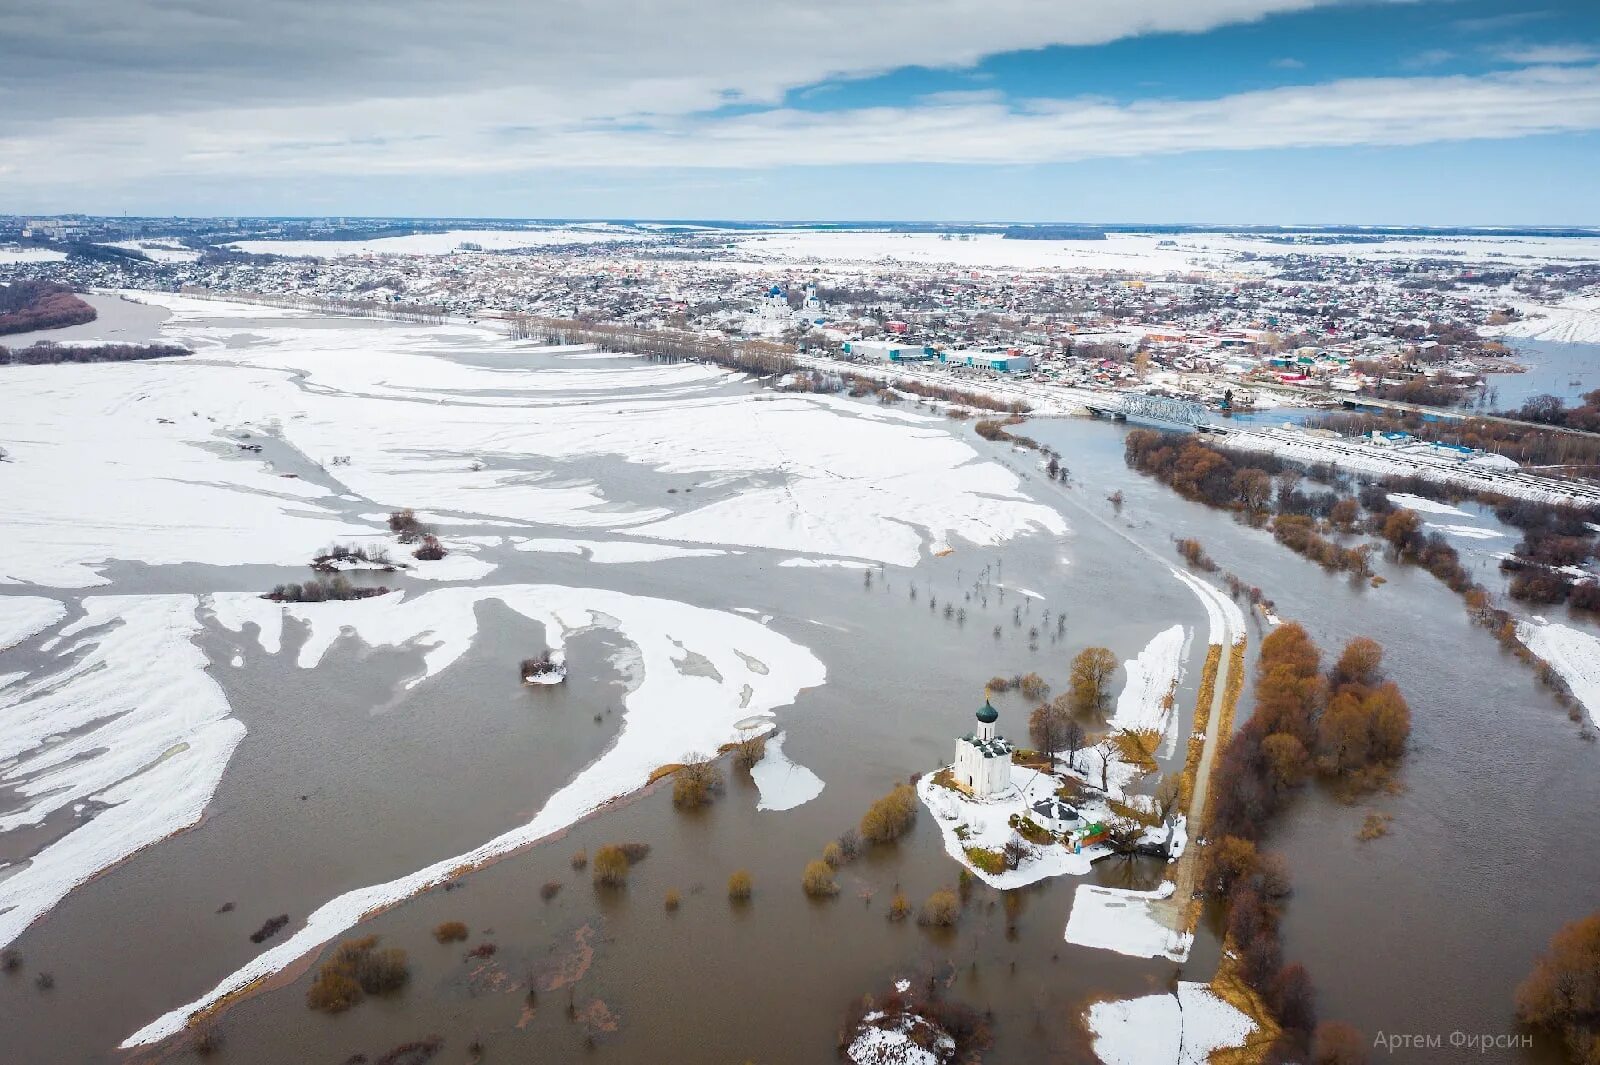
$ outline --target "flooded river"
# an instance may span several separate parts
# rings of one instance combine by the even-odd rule
[[[310,966],[296,965],[215,1017],[224,1061],[250,1063],[374,1061],[394,1045],[441,1036],[444,1061],[463,1061],[477,1039],[487,1060],[818,1063],[836,1060],[835,1037],[849,1001],[902,978],[936,980],[993,1017],[995,1064],[1092,1060],[1075,1018],[1090,1000],[1164,990],[1173,976],[1208,980],[1219,950],[1209,922],[1183,966],[1068,945],[1062,935],[1078,878],[1060,877],[1014,893],[1021,906],[978,884],[956,929],[930,930],[885,919],[896,891],[916,902],[958,878],[926,810],[910,835],[842,867],[838,897],[814,902],[800,892],[800,870],[896,782],[947,763],[991,676],[1039,671],[1060,690],[1077,650],[1102,644],[1126,661],[1173,622],[1193,630],[1177,701],[1186,735],[1205,649],[1206,612],[1171,572],[1173,536],[1197,536],[1219,564],[1258,586],[1329,651],[1356,634],[1377,638],[1414,711],[1414,746],[1397,791],[1351,806],[1308,789],[1269,837],[1287,857],[1297,886],[1285,919],[1285,953],[1310,967],[1323,1013],[1373,1032],[1509,1031],[1512,990],[1557,926],[1592,909],[1600,858],[1584,844],[1596,798],[1596,746],[1430,575],[1381,563],[1381,589],[1333,576],[1219,513],[1185,501],[1123,467],[1122,428],[1085,420],[1032,421],[1028,434],[1059,449],[1074,478],[1068,488],[1045,480],[1032,455],[979,440],[965,424],[940,427],[1024,476],[1024,492],[1065,517],[1068,534],[1033,533],[991,548],[953,540],[950,554],[870,570],[781,566],[795,554],[754,545],[721,555],[604,565],[578,555],[514,550],[499,523],[452,525],[450,535],[483,537],[479,558],[497,567],[480,585],[536,583],[621,591],[756,617],[819,658],[828,678],[776,712],[784,756],[824,781],[821,793],[791,810],[762,810],[750,776],[724,762],[726,793],[704,811],[681,813],[659,786],[360,924],[410,956],[408,987],[332,1017],[305,1008]],[[327,899],[452,856],[531,818],[546,799],[616,740],[629,681],[627,641],[607,629],[568,637],[569,681],[543,690],[519,684],[514,664],[546,645],[541,626],[487,598],[470,649],[448,668],[407,690],[422,668],[422,647],[372,648],[346,634],[315,670],[296,665],[303,632],[291,621],[279,652],[266,654],[254,636],[208,624],[200,643],[245,733],[201,825],[140,853],[73,892],[16,943],[28,966],[20,979],[0,975],[1,1059],[29,1063],[175,1059],[188,1053],[182,1038],[130,1055],[113,1048],[149,1020],[203,994],[262,950],[248,936],[278,913],[294,928]],[[307,575],[282,566],[117,565],[112,588],[66,594],[251,591]],[[698,480],[597,461],[561,473],[605,478],[613,497],[679,508]],[[650,844],[624,890],[598,891],[569,858],[618,840]],[[1148,889],[1162,878],[1160,862],[1113,859],[1097,866],[1089,881]],[[1001,732],[1023,739],[1028,702],[996,695]],[[0,671],[33,669],[44,659],[36,639],[0,657]],[[1391,835],[1363,844],[1355,833],[1372,810],[1394,814]],[[754,877],[751,902],[730,904],[725,882],[739,868]],[[471,928],[466,942],[436,943],[430,930],[455,919]],[[350,521],[396,501],[348,498]],[[56,986],[37,991],[30,976],[46,969]],[[395,576],[411,595],[426,584]]]

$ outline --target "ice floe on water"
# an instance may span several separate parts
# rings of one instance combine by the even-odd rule
[[[1087,1012],[1087,1025],[1093,1037],[1093,1051],[1105,1065],[1207,1065],[1212,1052],[1221,1048],[1242,1046],[1256,1026],[1248,1016],[1215,995],[1207,985],[1193,982],[1179,982],[1175,993],[1159,993],[1132,999],[1094,1003]]]
[[[43,631],[61,620],[66,614],[66,606],[57,600],[34,596],[15,595],[11,596],[0,596],[0,650],[5,650]]]
[[[1501,532],[1476,526],[1456,524],[1439,524],[1428,521],[1427,528],[1436,529],[1447,534],[1470,539],[1493,539],[1506,535]]]
[[[592,562],[604,564],[634,563],[677,558],[722,556],[729,552],[716,548],[690,548],[668,543],[654,543],[631,541],[609,541],[583,540],[549,537],[533,538],[513,538],[516,550],[522,551],[578,555]]]
[[[1471,517],[1468,513],[1455,506],[1413,494],[1397,492],[1388,493],[1388,500],[1397,507],[1417,512],[1462,517]]]
[[[90,596],[83,601],[84,616],[62,630],[65,666],[0,693],[0,791],[15,791],[22,805],[0,812],[0,832],[43,822],[48,817],[71,811],[92,811],[73,828],[0,878],[0,946],[10,942],[75,887],[139,850],[197,823],[246,727],[232,717],[223,692],[206,672],[206,658],[192,641],[200,626],[193,595]]]
[[[1566,625],[1535,618],[1518,622],[1518,636],[1535,654],[1549,663],[1565,681],[1574,696],[1587,712],[1593,724],[1600,727],[1600,638]]]
[[[1151,892],[1083,884],[1078,886],[1065,932],[1065,940],[1073,944],[1112,951],[1135,957],[1152,958],[1163,957],[1176,961],[1186,961],[1193,938],[1191,934],[1175,932],[1169,921],[1164,921],[1158,908],[1169,904],[1176,886],[1170,880]]]
[[[496,569],[496,564],[459,551],[451,551],[442,559],[409,563],[404,573],[418,580],[435,581],[468,581],[481,579]]]
[[[358,923],[363,917],[568,826],[608,802],[643,786],[655,768],[692,750],[713,750],[738,738],[736,723],[771,716],[775,708],[792,702],[801,690],[824,682],[824,666],[810,651],[766,627],[731,613],[606,590],[542,585],[512,585],[486,588],[441,588],[407,601],[393,595],[348,603],[290,604],[284,609],[297,617],[313,616],[313,637],[326,653],[327,629],[351,627],[370,645],[406,642],[431,633],[446,656],[458,657],[475,626],[471,607],[490,597],[544,626],[551,639],[592,627],[612,628],[638,648],[641,680],[625,697],[622,729],[610,748],[549,798],[531,820],[463,853],[447,857],[399,879],[354,890],[328,901],[308,916],[303,928],[227,977],[203,997],[163,1015],[126,1039],[124,1046],[152,1043],[180,1031],[196,1012],[280,969]],[[677,667],[687,649],[707,660],[712,669],[687,672]]]
[[[764,757],[751,768],[751,775],[759,791],[758,810],[779,811],[793,809],[817,797],[824,789],[824,782],[810,770],[789,760],[782,750],[783,734],[775,734],[766,740]]]
[[[871,562],[849,559],[806,558],[789,558],[778,563],[780,568],[840,568],[864,570],[876,569],[877,565]]]

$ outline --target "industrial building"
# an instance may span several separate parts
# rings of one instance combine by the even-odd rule
[[[927,361],[936,357],[934,350],[925,345],[904,341],[854,340],[843,343],[843,352],[848,355],[878,361],[897,362]]]

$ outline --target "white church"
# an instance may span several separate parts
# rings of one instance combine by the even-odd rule
[[[997,713],[986,696],[985,704],[976,712],[977,730],[957,739],[955,762],[951,770],[956,782],[979,800],[997,797],[1013,789],[1011,774],[1013,746],[996,732]]]
[[[791,309],[787,292],[782,285],[773,284],[761,298],[746,328],[751,332],[760,335],[777,337],[792,328],[811,328],[824,322],[825,306],[818,296],[815,284],[806,284],[804,301],[798,310]]]

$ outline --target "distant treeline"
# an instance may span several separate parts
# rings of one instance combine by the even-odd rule
[[[790,373],[800,368],[789,349],[773,342],[760,340],[737,341],[707,337],[681,330],[644,330],[606,323],[519,316],[508,320],[508,332],[513,339],[539,339],[550,344],[591,344],[601,350],[641,355],[662,361],[695,359],[759,376]]]
[[[25,348],[10,349],[0,345],[0,365],[44,365],[74,363],[127,362],[191,355],[187,348],[173,344],[135,345],[131,344],[71,345],[41,341]]]
[[[143,251],[89,242],[75,242],[64,246],[65,253],[71,258],[110,263],[133,263],[150,264],[155,261]]]
[[[1581,405],[1568,408],[1562,398],[1547,394],[1537,395],[1524,402],[1520,408],[1506,414],[1523,420],[1588,432],[1600,432],[1600,388],[1583,394]]]
[[[0,335],[71,326],[93,321],[97,316],[96,310],[72,292],[69,287],[58,283],[32,280],[22,280],[0,287]]]
[[[1361,435],[1373,431],[1403,431],[1424,440],[1461,445],[1503,455],[1523,465],[1600,465],[1600,440],[1571,434],[1530,430],[1528,426],[1471,417],[1445,420],[1429,420],[1415,411],[1362,411],[1324,414],[1307,421],[1310,426],[1332,430],[1343,435]],[[1545,424],[1575,428],[1590,428],[1588,418],[1600,423],[1600,395],[1591,392],[1587,406],[1569,409],[1552,396],[1553,404],[1532,400],[1510,416]]]

